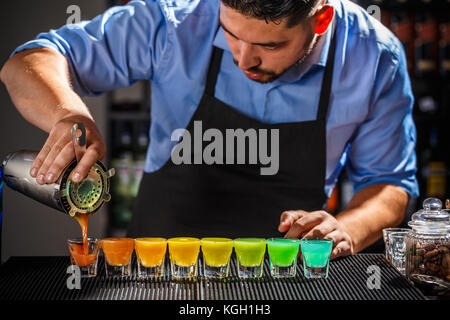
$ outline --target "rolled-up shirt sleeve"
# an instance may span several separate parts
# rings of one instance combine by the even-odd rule
[[[79,95],[97,95],[117,88],[126,87],[141,79],[151,79],[162,62],[167,45],[166,26],[163,13],[157,1],[148,1],[132,1],[128,5],[111,8],[92,20],[64,26],[59,29],[39,34],[37,38],[17,48],[12,55],[22,50],[45,47],[56,50],[66,56],[69,62],[73,88]]]
[[[416,136],[416,131],[412,115],[413,104],[414,100],[406,65],[406,60],[403,49],[398,45],[397,50],[383,50],[380,55],[374,81],[375,85],[372,92],[371,104],[365,121],[360,125],[348,151],[347,172],[354,185],[356,192],[365,187],[375,184],[390,184],[402,187],[411,197],[417,197],[419,193],[416,177],[416,156],[415,152]]]

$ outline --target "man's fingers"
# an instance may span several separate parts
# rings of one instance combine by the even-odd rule
[[[50,152],[52,148],[51,147],[55,142],[54,138],[50,136],[49,136],[44,145],[33,162],[33,163],[30,170],[30,174],[32,177],[37,178],[42,165]]]
[[[334,248],[341,242],[345,240],[346,240],[345,234],[341,231],[337,230],[335,230],[324,236],[324,238],[333,240],[333,248]]]
[[[314,227],[319,224],[323,221],[323,216],[317,213],[313,212],[306,215],[305,215],[301,218],[296,220],[292,225],[288,232],[285,234],[285,238],[299,238],[303,233],[307,232]]]
[[[338,236],[334,233],[340,233],[334,230],[336,230],[336,225],[329,223],[324,222],[319,224],[313,228],[306,234],[305,234],[303,238],[306,239],[321,239],[327,237],[327,239],[330,235],[334,236]],[[334,241],[333,237],[328,239],[333,239]]]
[[[288,231],[292,224],[303,216],[305,212],[301,210],[290,210],[288,211],[284,211],[281,215],[280,219],[280,223],[278,229],[280,232],[284,232]]]
[[[56,158],[58,158],[67,143],[62,136],[55,144],[51,146],[51,150],[48,153],[38,172],[37,177],[37,182],[41,184],[42,183],[50,183],[58,178],[54,176],[56,172],[49,172],[49,169],[52,165]]]
[[[336,245],[332,251],[330,258],[330,259],[334,259],[342,256],[346,256],[351,254],[351,245],[349,242],[345,241],[341,241]]]
[[[50,167],[48,168],[46,178],[46,183],[54,183],[58,178],[61,174],[64,168],[68,166],[73,160],[75,156],[72,143],[70,142],[65,146],[54,160]]]
[[[70,179],[72,181],[76,183],[78,183],[82,181],[88,174],[90,170],[96,162],[96,161],[100,159],[102,155],[100,153],[97,149],[97,148],[92,145],[86,150],[86,152],[83,156],[80,161],[77,165],[72,172]]]

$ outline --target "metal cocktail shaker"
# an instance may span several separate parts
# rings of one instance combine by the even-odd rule
[[[15,190],[37,201],[69,215],[73,216],[77,213],[88,214],[96,212],[103,204],[111,199],[109,192],[110,182],[110,178],[115,174],[114,169],[106,170],[105,166],[99,161],[90,169],[94,171],[96,179],[87,178],[79,183],[69,181],[70,174],[77,164],[75,160],[63,170],[56,183],[40,185],[36,181],[29,173],[34,160],[38,156],[38,151],[21,150],[10,154],[5,158],[2,164],[3,179],[6,185]]]

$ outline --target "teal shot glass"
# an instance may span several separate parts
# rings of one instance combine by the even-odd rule
[[[307,278],[327,278],[328,276],[330,256],[332,251],[333,241],[330,239],[303,239],[299,241],[302,255],[304,271],[304,276]]]

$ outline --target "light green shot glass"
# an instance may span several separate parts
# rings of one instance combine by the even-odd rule
[[[266,248],[266,240],[262,238],[238,238],[234,240],[234,246],[237,259],[238,274],[239,278],[244,279],[251,279],[258,278],[262,277],[263,271],[264,256]]]

